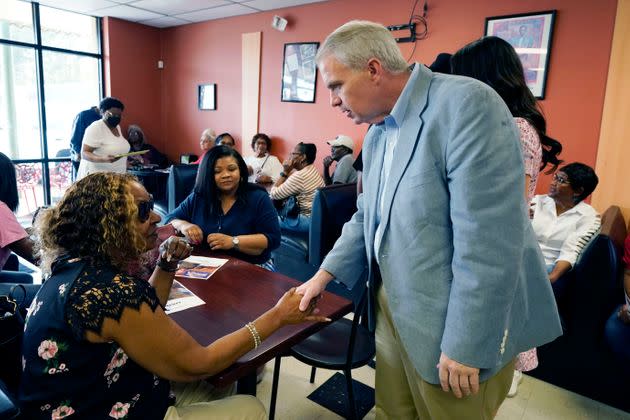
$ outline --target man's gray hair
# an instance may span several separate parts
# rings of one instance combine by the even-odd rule
[[[384,69],[395,74],[405,71],[408,65],[390,32],[383,25],[367,21],[353,20],[339,27],[327,37],[317,54],[316,61],[318,66],[324,58],[330,55],[334,56],[339,62],[353,70],[363,69],[371,58],[377,58],[381,63]]]

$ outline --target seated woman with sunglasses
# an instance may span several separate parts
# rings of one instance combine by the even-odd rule
[[[166,217],[168,222],[194,244],[207,243],[212,249],[274,271],[271,255],[271,251],[279,246],[281,235],[276,211],[267,193],[263,188],[247,182],[248,172],[245,162],[237,151],[227,146],[217,146],[207,152],[201,163],[193,192],[171,213]]]
[[[150,210],[150,196],[136,178],[125,174],[98,173],[87,176],[71,186],[57,205],[43,212],[36,223],[42,254],[42,269],[48,276],[30,308],[24,332],[22,381],[19,396],[24,418],[35,419],[72,417],[82,419],[124,418],[155,419],[242,418],[266,418],[262,404],[252,396],[234,396],[210,402],[213,392],[202,379],[223,370],[283,325],[312,320],[323,321],[323,317],[311,315],[312,309],[302,312],[298,308],[301,297],[291,288],[274,307],[246,326],[204,347],[165,314],[163,309],[169,295],[177,262],[190,254],[191,248],[182,238],[172,237],[161,244],[157,266],[149,282],[127,275],[125,267],[147,249],[154,246],[159,216]],[[170,381],[179,381],[173,386],[177,399],[170,399]]]
[[[598,183],[598,178],[593,169],[583,163],[571,163],[559,169],[554,176],[547,195],[536,195],[531,202],[531,210],[533,214],[532,225],[547,266],[550,282],[554,283],[574,265],[579,255],[592,236],[596,234],[601,224],[600,216],[594,208],[583,202],[594,190]]]

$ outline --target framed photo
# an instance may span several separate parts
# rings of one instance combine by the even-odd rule
[[[198,110],[216,110],[216,84],[203,84],[198,86]]]
[[[550,52],[552,42],[553,28],[556,12],[555,10],[541,12],[493,17],[486,18],[485,25],[485,36],[498,36],[507,41],[514,47],[522,62],[526,81],[528,86],[536,98],[544,99]]]
[[[289,43],[284,45],[283,73],[282,78],[281,101],[286,102],[294,102],[315,103],[316,74],[317,70],[315,62],[315,58],[319,44],[318,42],[310,42],[306,43]]]

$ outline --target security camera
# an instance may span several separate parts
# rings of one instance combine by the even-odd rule
[[[272,20],[271,26],[275,29],[279,31],[284,31],[287,25],[287,20],[277,15],[275,15]]]

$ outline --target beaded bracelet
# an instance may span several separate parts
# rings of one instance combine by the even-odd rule
[[[261,343],[261,339],[259,334],[255,326],[251,321],[244,326],[248,329],[252,336],[254,340],[254,349],[256,349]]]

